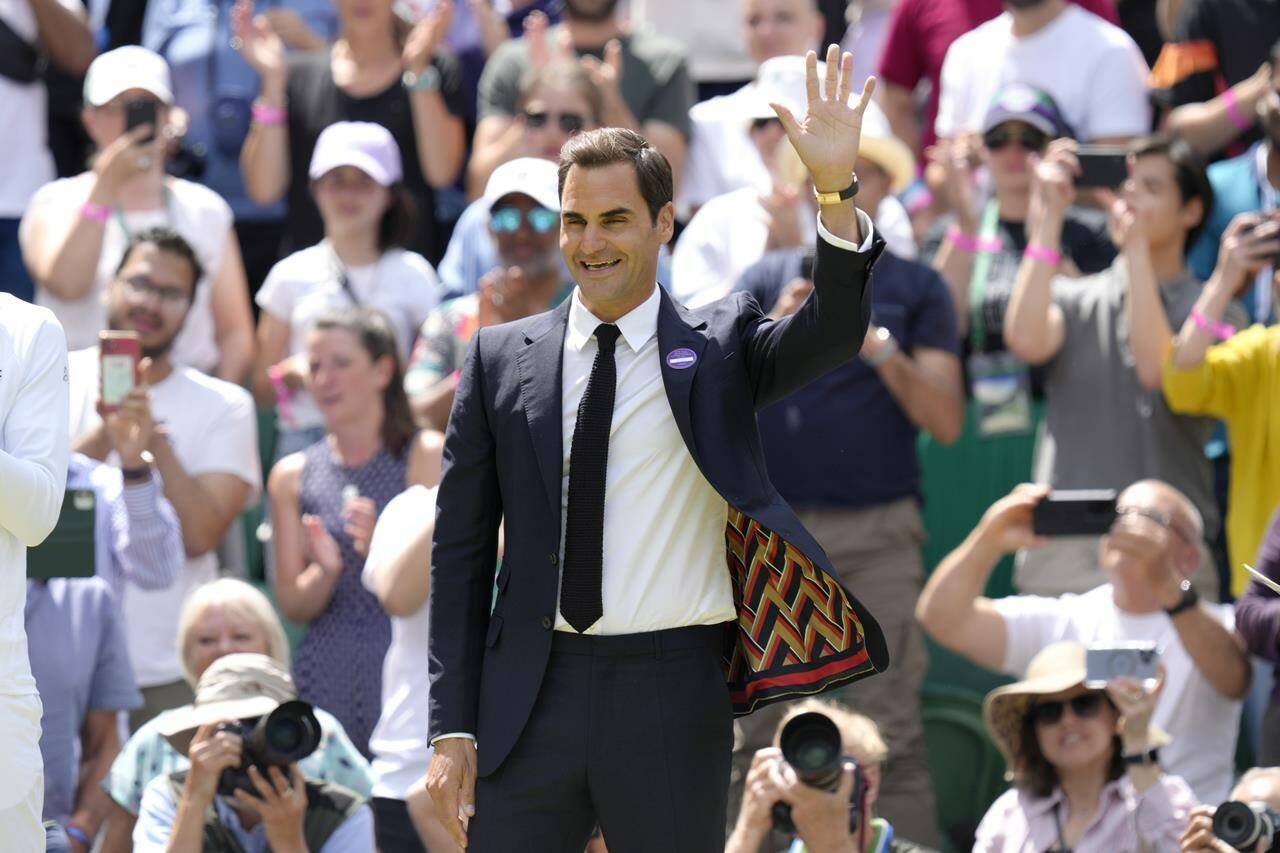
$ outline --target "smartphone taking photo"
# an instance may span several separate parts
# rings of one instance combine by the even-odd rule
[[[1122,678],[1130,678],[1143,683],[1144,687],[1149,690],[1155,687],[1159,677],[1158,667],[1161,650],[1153,643],[1141,642],[1090,645],[1086,651],[1086,674],[1084,686],[1090,689],[1103,689],[1109,682]]]
[[[126,132],[141,126],[148,125],[152,128],[150,134],[142,140],[143,143],[150,142],[155,139],[157,116],[157,101],[147,98],[127,101],[125,105],[126,123]]]
[[[1092,145],[1084,144],[1076,148],[1076,156],[1080,166],[1080,171],[1074,183],[1077,188],[1096,188],[1115,189],[1120,187],[1128,177],[1127,157],[1128,151],[1125,146],[1105,145]]]
[[[1064,490],[1054,491],[1032,509],[1032,531],[1039,536],[1103,535],[1109,531],[1116,518],[1116,506],[1118,494],[1115,490]]]
[[[100,386],[99,390],[100,410],[104,415],[115,412],[137,385],[139,365],[141,358],[141,346],[138,333],[130,331],[102,331],[100,335]]]

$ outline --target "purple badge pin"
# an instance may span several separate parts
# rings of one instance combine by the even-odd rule
[[[698,358],[697,354],[691,349],[687,348],[679,348],[667,353],[666,360],[667,365],[673,369],[682,370],[693,366],[696,362]]]

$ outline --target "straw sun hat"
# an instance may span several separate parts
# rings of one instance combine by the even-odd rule
[[[289,673],[277,661],[265,655],[249,653],[234,653],[222,657],[213,662],[200,678],[193,703],[169,712],[160,723],[160,731],[181,754],[186,755],[197,729],[205,724],[227,720],[238,720],[268,715],[283,703],[297,698],[297,692]]]
[[[988,732],[1004,757],[1008,769],[1011,773],[1020,766],[1021,734],[1024,719],[1037,698],[1061,693],[1083,685],[1086,677],[1086,649],[1081,643],[1067,641],[1053,644],[1045,648],[1031,660],[1023,680],[991,691],[984,701],[983,713]],[[1155,726],[1150,726],[1148,736],[1149,747],[1158,747],[1169,743],[1170,737]]]

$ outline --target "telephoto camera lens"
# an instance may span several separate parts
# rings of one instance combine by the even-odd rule
[[[1264,850],[1273,851],[1277,850],[1277,830],[1280,826],[1280,816],[1264,803],[1246,803],[1238,801],[1229,801],[1219,806],[1213,815],[1213,832],[1216,837],[1237,850],[1252,851],[1258,843],[1262,842]]]
[[[219,781],[218,793],[229,797],[237,787],[255,795],[257,790],[248,775],[248,767],[255,766],[265,777],[272,765],[287,773],[287,767],[306,758],[318,748],[321,738],[320,726],[310,703],[294,700],[282,704],[265,716],[220,726],[219,730],[232,731],[243,739],[241,764],[237,767],[224,770]]]
[[[783,758],[791,767],[800,781],[809,786],[832,792],[838,789],[842,774],[843,756],[840,732],[833,721],[822,713],[810,712],[798,715],[787,722],[780,735],[779,744]],[[795,832],[790,806],[784,802],[774,803],[772,811],[774,825],[779,831],[790,834]],[[851,813],[851,826],[856,825],[856,813]]]

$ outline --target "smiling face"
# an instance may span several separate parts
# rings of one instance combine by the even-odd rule
[[[217,603],[209,605],[196,617],[188,634],[183,653],[191,673],[197,678],[216,660],[228,654],[243,653],[270,654],[269,639],[262,626],[248,613],[237,608]]]
[[[365,419],[370,411],[383,409],[383,393],[395,372],[391,358],[374,360],[353,333],[344,329],[330,328],[310,331],[306,339],[305,349],[309,366],[308,386],[330,430],[336,425]]]
[[[600,320],[613,321],[648,299],[656,283],[657,260],[660,247],[672,238],[675,209],[670,201],[663,205],[654,221],[641,193],[635,169],[630,163],[622,162],[594,168],[569,167],[561,195],[560,252],[580,291],[584,303]]]
[[[1039,720],[1034,724],[1037,744],[1044,758],[1061,774],[1065,771],[1083,769],[1100,764],[1105,767],[1112,755],[1118,718],[1117,712],[1110,702],[1098,693],[1079,686],[1061,693],[1036,698],[1036,705],[1058,702],[1062,703],[1061,716],[1054,722]],[[1085,696],[1098,697],[1085,700],[1090,706],[1083,714],[1072,706],[1072,699]],[[1028,711],[1035,717],[1035,711]]]
[[[106,292],[109,328],[116,331],[133,331],[138,333],[144,356],[154,358],[167,352],[182,328],[189,310],[195,286],[194,271],[185,258],[150,243],[142,243],[134,248]]]

